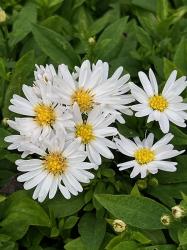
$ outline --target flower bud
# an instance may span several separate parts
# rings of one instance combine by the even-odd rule
[[[117,219],[113,221],[112,225],[115,232],[120,233],[126,230],[127,226],[126,223],[125,223],[121,220]]]
[[[147,188],[147,180],[145,179],[141,179],[143,180],[138,180],[137,183],[138,188],[142,190]]]
[[[177,206],[172,207],[172,214],[174,218],[178,219],[184,216],[184,209],[179,205],[175,205]]]
[[[8,122],[9,118],[6,118],[6,117],[2,119],[2,122],[3,126],[6,126],[4,127],[8,126]]]
[[[161,216],[161,219],[160,220],[163,225],[168,226],[170,225],[171,221],[171,219],[169,215],[165,215]]]
[[[0,23],[2,23],[6,21],[7,16],[5,12],[1,7],[0,10]]]
[[[88,39],[88,43],[91,45],[95,45],[96,42],[95,37],[91,37]]]
[[[149,180],[148,184],[153,187],[158,186],[159,183],[158,182],[157,178],[154,177],[150,179]]]

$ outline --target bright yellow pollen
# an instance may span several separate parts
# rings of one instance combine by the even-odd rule
[[[87,144],[95,138],[94,134],[93,133],[93,128],[91,124],[77,124],[75,128],[75,135],[76,137],[80,137],[82,141],[82,143]]]
[[[93,107],[93,103],[94,103],[93,99],[93,95],[89,89],[87,90],[83,90],[85,89],[81,88],[79,89],[78,89],[73,93],[72,98],[72,103],[77,102],[80,108],[81,112],[86,112],[90,111]]]
[[[47,126],[53,125],[54,121],[55,123],[56,116],[54,110],[54,108],[50,106],[43,104],[38,104],[35,108],[34,110],[36,114],[35,121],[41,126],[42,126],[49,125]]]
[[[136,161],[141,165],[146,164],[154,160],[155,156],[154,152],[152,151],[148,148],[140,148],[142,149],[138,149],[135,153],[134,156]]]
[[[66,170],[67,166],[67,162],[65,158],[64,158],[62,154],[58,153],[50,153],[46,155],[44,159],[43,164],[44,168],[50,173],[54,175],[59,175],[61,174]]]
[[[160,95],[156,95],[158,96],[154,96],[149,99],[149,105],[152,109],[157,110],[161,112],[163,112],[168,106],[168,101],[162,96]]]

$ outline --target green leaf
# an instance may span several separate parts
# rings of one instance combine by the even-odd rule
[[[123,33],[127,28],[127,22],[128,18],[126,17],[122,18],[121,18],[116,21],[108,26],[102,33],[99,38],[96,44],[94,52],[96,58],[105,60],[107,59],[108,60],[116,57],[116,54],[118,54],[121,47],[121,44],[123,40]]]
[[[168,14],[168,0],[157,0],[157,15],[160,19],[161,20],[165,20],[167,18]]]
[[[75,216],[71,216],[67,218],[64,223],[63,228],[64,229],[69,229],[73,228],[79,219],[79,217]]]
[[[180,245],[186,245],[187,243],[187,229],[185,230],[181,233],[179,233],[179,239]]]
[[[28,2],[22,9],[16,18],[15,22],[13,24],[13,30],[11,34],[10,33],[10,38],[9,40],[10,46],[14,46],[15,45],[24,38],[25,38],[26,35],[31,32],[32,27],[31,25],[36,22],[37,12],[35,4],[32,2]]]
[[[187,74],[187,39],[183,37],[182,37],[180,42],[177,47],[174,57],[174,62],[179,69],[184,73],[182,74]]]
[[[148,0],[150,1],[144,0],[132,0],[132,4],[133,4],[144,9],[154,12],[156,12],[156,5],[157,1],[155,0]]]
[[[5,196],[0,194],[0,203],[6,200],[6,197]]]
[[[4,138],[9,135],[10,135],[10,132],[9,131],[5,129],[0,127],[0,143],[1,141],[0,145],[0,149],[2,149],[6,148],[8,144],[4,141]]]
[[[90,36],[94,36],[95,35],[104,29],[109,22],[110,24],[112,17],[113,19],[113,11],[108,11],[105,15],[98,19],[91,25],[90,29],[89,33],[90,31]]]
[[[178,183],[187,182],[187,174],[186,167],[187,155],[182,155],[184,156],[179,156],[176,158],[178,163],[177,167],[177,171],[173,173],[169,172],[160,172],[157,176],[157,178],[160,184],[167,184]]]
[[[34,53],[33,51],[29,51],[20,58],[16,63],[15,68],[12,75],[11,80],[7,88],[5,96],[5,100],[3,110],[3,116],[9,118],[14,116],[14,114],[8,110],[8,108],[10,104],[10,100],[15,93],[17,94],[21,94],[22,84],[28,83],[27,82],[29,77],[33,71],[35,62]]]
[[[38,45],[41,50],[48,56],[58,64],[59,64],[63,63],[68,65],[69,67],[73,68],[74,66],[79,64],[79,59],[74,50],[68,41],[64,39],[64,37],[57,33],[52,30],[51,30],[39,25],[34,25],[32,30],[33,32],[34,38]]]
[[[119,219],[121,219],[126,223],[133,226],[144,229],[161,229],[165,227],[161,224],[160,219],[163,214],[170,214],[170,212],[167,208],[153,200],[148,198],[128,195],[108,195],[103,194],[99,195],[95,195],[96,199],[114,216]],[[146,217],[145,214],[145,210],[146,212]]]
[[[138,244],[136,242],[132,241],[124,241],[122,242],[121,242],[113,248],[111,249],[114,250],[123,250],[121,249],[129,250],[133,250],[138,249]]]
[[[187,184],[186,182],[184,183],[177,183],[169,185],[161,185],[161,184],[155,187],[150,188],[146,191],[152,196],[155,197],[163,203],[171,207],[175,205],[175,199],[182,199],[181,192],[187,193]]]
[[[66,199],[61,196],[59,196],[52,200],[50,200],[46,202],[46,206],[50,208],[50,209],[54,214],[54,216],[60,218],[60,217],[64,217],[69,216],[79,211],[84,205],[84,196],[82,195],[77,196],[79,197],[73,197],[69,200]]]
[[[139,249],[141,250],[177,250],[176,246],[175,245],[171,245],[167,244],[169,245],[158,245],[147,247],[143,247]]]
[[[187,143],[187,135],[180,130],[180,129],[175,126],[172,125],[171,128],[171,132],[174,136],[173,140],[172,141],[173,144],[176,145],[186,145]]]
[[[65,250],[88,250],[84,245],[80,237],[78,238],[73,240],[69,242],[64,246]]]
[[[14,193],[9,197],[7,199],[5,202],[5,206],[6,208],[3,215],[3,219],[0,224],[2,227],[3,232],[9,235],[15,240],[22,238],[28,229],[30,225],[50,227],[50,221],[48,216],[41,206],[26,194],[28,193],[24,191],[19,191]]]
[[[143,233],[137,231],[133,231],[135,232],[132,232],[131,239],[135,240],[140,243],[143,244],[147,244],[151,243],[151,240],[144,235]]]
[[[150,35],[142,28],[136,25],[135,26],[135,32],[138,42],[145,48],[150,50],[152,47],[152,41]]]
[[[106,228],[106,224],[105,220],[100,218],[96,218],[93,214],[87,213],[81,219],[79,223],[79,232],[81,236],[81,238],[85,245],[89,250],[99,250],[101,245],[104,238]]]

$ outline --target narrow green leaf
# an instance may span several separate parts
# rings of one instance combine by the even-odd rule
[[[102,33],[99,38],[96,44],[94,52],[96,57],[99,59],[108,60],[111,58],[115,58],[116,54],[118,54],[121,46],[123,35],[123,31],[124,33],[127,28],[127,22],[128,18],[127,17],[121,18],[116,21],[108,26]]]
[[[163,214],[170,214],[170,212],[167,208],[151,199],[143,197],[140,197],[128,195],[107,195],[103,194],[101,195],[95,195],[96,198],[100,203],[102,205],[114,216],[119,219],[122,219],[126,223],[139,228],[146,229],[161,229],[165,227],[161,224],[160,219]],[[146,212],[146,217],[145,214],[145,210]]]
[[[20,58],[17,62],[15,66],[15,68],[12,75],[11,80],[6,91],[4,102],[3,112],[3,116],[9,118],[14,116],[15,115],[8,110],[8,106],[10,105],[10,99],[12,98],[13,94],[21,94],[22,84],[27,84],[28,79],[31,74],[33,74],[33,71],[35,62],[34,51],[29,51]]]
[[[179,69],[186,75],[187,73],[187,39],[183,37],[177,47],[176,52],[174,56],[174,62]]]
[[[58,64],[59,64],[63,63],[68,65],[69,67],[73,68],[74,66],[79,64],[79,59],[72,47],[68,41],[64,39],[64,37],[57,33],[52,30],[51,30],[39,25],[34,25],[32,30],[34,35],[34,38],[38,45],[41,50],[48,56]]]
[[[152,41],[150,35],[143,29],[137,25],[135,27],[136,36],[139,43],[144,47],[150,50],[152,47]]]
[[[24,38],[25,38],[26,35],[31,32],[32,27],[31,25],[36,22],[37,12],[36,5],[32,2],[28,2],[22,9],[18,15],[14,23],[13,24],[13,30],[11,34],[10,33],[10,38],[9,40],[10,46],[14,46],[15,45]]]
[[[157,1],[155,0],[148,0],[150,1],[144,0],[132,0],[132,4],[133,4],[144,9],[154,12],[156,12],[156,5]]]
[[[163,20],[167,18],[168,14],[168,0],[157,0],[157,16],[161,19],[159,20]]]
[[[153,246],[145,247],[140,248],[139,250],[177,250],[176,246],[175,245],[171,245],[167,244],[169,245],[157,245]]]

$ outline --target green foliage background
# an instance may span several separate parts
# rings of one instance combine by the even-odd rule
[[[14,162],[21,156],[15,152],[10,152],[6,149],[7,145],[3,140],[5,136],[12,133],[6,124],[6,119],[14,116],[8,109],[10,99],[14,93],[22,94],[21,89],[22,84],[32,84],[33,78],[34,65],[50,63],[57,65],[65,62],[73,71],[74,65],[79,65],[83,59],[88,59],[95,63],[98,59],[106,60],[110,65],[111,73],[121,64],[131,75],[132,80],[138,84],[137,72],[141,70],[147,71],[151,67],[156,73],[161,87],[173,69],[178,69],[178,75],[187,75],[187,0],[58,0],[37,0],[33,1],[25,0],[1,0],[0,4],[7,14],[6,22],[0,24],[0,164],[0,250],[15,250],[19,249],[38,250],[53,250],[57,249],[74,250],[136,250],[183,250],[187,249],[187,221],[186,217],[179,221],[173,220],[170,226],[166,227],[160,222],[160,217],[164,214],[171,215],[171,207],[182,202],[183,207],[187,207],[187,176],[187,155],[177,157],[178,169],[175,173],[160,173],[154,178],[150,177],[144,180],[130,180],[128,172],[117,172],[116,163],[121,156],[116,153],[115,162],[104,161],[91,184],[85,187],[83,193],[77,197],[66,200],[59,195],[52,200],[39,204],[31,199],[31,193],[23,191],[21,185],[15,180],[18,174]],[[145,120],[133,117],[128,117],[125,125],[118,125],[119,131],[127,137],[131,138],[136,135],[144,137],[145,131],[153,131],[158,139],[162,134],[154,123],[152,126],[146,125]],[[185,149],[187,144],[187,134],[186,129],[180,129],[172,126],[171,131],[175,136],[172,142],[177,149]],[[107,221],[115,218],[122,219],[128,224],[128,230],[121,234],[117,235]],[[187,99],[187,91],[183,97]]]

